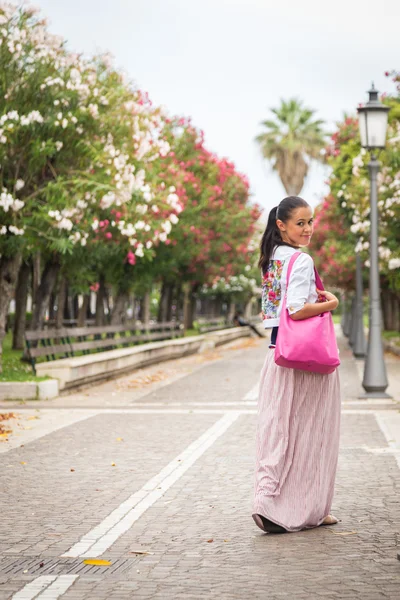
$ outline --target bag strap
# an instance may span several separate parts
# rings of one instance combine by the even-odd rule
[[[287,282],[286,289],[288,289],[289,284],[289,280],[292,270],[294,263],[298,257],[303,253],[301,252],[296,252],[291,256],[288,267],[287,276]],[[319,274],[315,266],[314,265],[314,269],[316,284],[316,288],[321,290],[325,289]]]

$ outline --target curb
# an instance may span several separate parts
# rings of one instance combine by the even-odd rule
[[[59,395],[59,382],[55,379],[51,379],[39,382],[0,382],[0,400],[46,400],[54,398]]]

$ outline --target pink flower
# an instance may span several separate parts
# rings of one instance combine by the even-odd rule
[[[276,293],[274,291],[270,291],[268,294],[268,299],[271,300],[275,300],[276,298]]]
[[[105,235],[106,238],[108,239],[112,239],[112,234],[111,232],[107,232]]]
[[[90,290],[94,292],[97,292],[99,288],[100,287],[98,282],[95,283],[90,286]]]
[[[126,262],[127,262],[131,265],[135,265],[136,261],[136,257],[131,250],[127,254],[126,258]]]

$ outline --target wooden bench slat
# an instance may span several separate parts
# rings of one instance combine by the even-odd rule
[[[26,340],[33,341],[37,341],[45,339],[57,339],[68,336],[70,331],[66,328],[61,328],[59,329],[52,329],[37,331],[26,331],[25,336]]]
[[[59,345],[39,346],[35,348],[31,348],[29,351],[31,357],[36,357],[49,355],[64,354],[71,353],[71,348],[69,344],[62,344],[64,345]]]
[[[35,359],[39,357],[46,357],[50,360],[60,356],[73,355],[80,352],[89,353],[96,350],[100,351],[120,347],[127,347],[140,342],[179,338],[185,334],[179,322],[171,321],[170,322],[146,324],[133,322],[115,326],[73,327],[52,328],[39,331],[26,331],[25,336],[28,354],[35,372]]]

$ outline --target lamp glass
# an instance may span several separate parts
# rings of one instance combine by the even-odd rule
[[[360,134],[362,146],[369,148],[384,148],[386,141],[386,134],[388,119],[388,111],[377,108],[366,108],[361,112],[359,121],[360,125]]]

